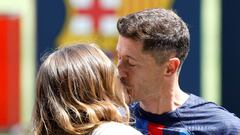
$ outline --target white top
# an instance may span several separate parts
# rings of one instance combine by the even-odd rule
[[[93,132],[92,135],[142,135],[141,133],[132,127],[130,126],[128,126],[122,123],[112,122],[109,122],[105,123],[96,128]]]

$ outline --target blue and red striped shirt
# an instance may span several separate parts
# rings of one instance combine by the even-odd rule
[[[182,106],[178,108],[174,111],[166,113],[159,115],[150,113],[145,111],[140,107],[139,103],[135,103],[129,106],[133,116],[136,121],[134,126],[141,132],[146,135],[240,135],[240,119],[222,107],[215,104],[216,103],[208,102],[197,96],[190,94],[188,99]]]

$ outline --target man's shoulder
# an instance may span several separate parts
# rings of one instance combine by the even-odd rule
[[[228,111],[228,110],[221,106],[213,102],[211,102],[207,101],[202,98],[195,95],[191,94],[189,98],[186,102],[186,103],[181,106],[178,110],[181,112],[182,111],[188,111],[193,115],[195,115],[195,113],[212,114],[217,115],[219,117],[223,117],[227,116],[227,117],[231,116],[235,116],[234,114]]]
[[[239,133],[240,131],[240,120],[235,114],[230,112],[223,107],[213,102],[210,102],[206,101],[200,97],[193,95],[191,95],[189,100],[188,100],[186,104],[179,108],[178,111],[182,123],[192,131],[195,131],[201,133],[205,133],[207,132],[215,134],[216,133],[222,134],[223,133]]]
[[[221,106],[216,104],[217,103],[207,101],[200,97],[191,94],[187,102],[177,109],[178,113],[180,113],[180,116],[197,117],[202,119],[206,118],[207,119],[215,119],[220,120],[222,121],[224,119],[235,120],[239,122],[240,122],[239,118],[233,113],[229,112],[228,110]]]

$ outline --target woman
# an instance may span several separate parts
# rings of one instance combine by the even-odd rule
[[[84,135],[88,134],[99,135],[121,134],[122,135],[140,135],[140,133],[131,127],[127,125],[129,121],[129,111],[125,101],[123,88],[118,78],[118,73],[116,68],[111,61],[100,49],[93,45],[80,44],[78,45],[68,46],[57,50],[48,56],[42,64],[38,72],[37,79],[37,85],[36,100],[33,115],[33,133],[36,135],[54,135],[52,134],[60,135],[73,134]],[[120,113],[120,110],[124,110],[125,113]]]

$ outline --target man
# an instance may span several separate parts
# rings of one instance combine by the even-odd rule
[[[231,134],[239,134],[240,130],[240,119],[228,111],[212,102],[208,102],[199,97],[192,94],[188,94],[182,91],[178,83],[180,70],[189,51],[189,46],[190,40],[189,31],[186,25],[180,17],[176,15],[173,11],[164,9],[148,9],[135,13],[133,13],[119,19],[117,25],[118,30],[120,34],[117,45],[118,61],[118,67],[121,81],[126,87],[131,99],[139,102],[132,105],[133,116],[135,117],[136,121],[135,127],[144,134],[154,135],[167,134],[206,134],[210,135]]]

